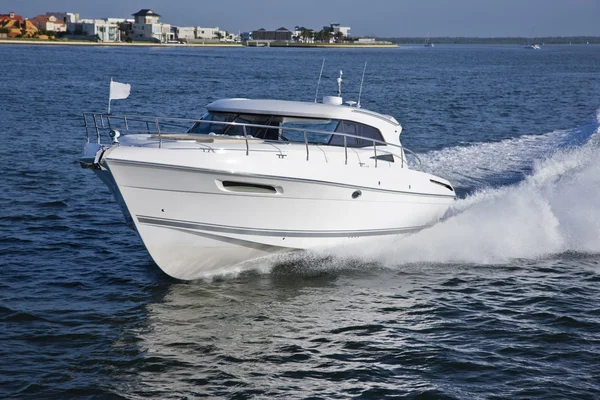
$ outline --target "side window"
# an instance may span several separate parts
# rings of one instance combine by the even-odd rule
[[[383,141],[383,137],[378,129],[361,123],[346,121],[341,121],[336,130],[336,132],[342,133]],[[346,143],[348,147],[365,147],[372,146],[373,142],[370,140],[363,140],[352,137],[346,137]],[[344,146],[344,137],[339,135],[335,135],[330,139],[329,145],[336,146]]]

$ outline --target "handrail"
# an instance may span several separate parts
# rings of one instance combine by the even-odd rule
[[[105,126],[99,127],[97,119],[105,117],[115,119],[122,119],[125,124],[126,131],[130,133],[157,133],[159,141],[159,148],[162,147],[162,143],[164,135],[173,134],[182,132],[166,132],[160,129],[160,124],[174,126],[188,130],[192,127],[175,123],[176,122],[181,122],[189,124],[209,124],[235,126],[242,127],[243,133],[243,137],[246,143],[246,155],[249,155],[249,139],[253,137],[247,135],[247,128],[253,128],[274,129],[297,132],[303,134],[307,155],[307,162],[309,159],[309,144],[307,132],[322,135],[334,135],[344,137],[345,161],[347,165],[347,138],[353,138],[365,141],[371,141],[373,145],[375,168],[378,164],[377,151],[377,144],[397,148],[401,150],[400,155],[387,151],[386,153],[394,155],[401,159],[401,167],[404,168],[405,156],[406,152],[413,156],[417,161],[420,169],[422,169],[422,163],[420,159],[414,152],[403,146],[376,139],[368,138],[361,136],[344,133],[318,130],[308,130],[304,128],[297,128],[245,123],[235,122],[213,121],[165,117],[104,114],[99,113],[83,113],[86,131],[88,133],[87,117],[92,115],[97,136],[98,144],[100,144],[100,129],[117,129],[113,127],[107,128]],[[146,130],[140,129],[129,129],[131,124],[135,122],[146,124]],[[154,122],[157,131],[150,131],[150,122]],[[161,120],[174,122],[159,122]]]

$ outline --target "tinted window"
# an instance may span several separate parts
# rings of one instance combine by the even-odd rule
[[[213,133],[216,134],[223,134],[227,127],[227,125],[215,124],[211,124],[210,121],[225,122],[231,122],[235,119],[236,115],[234,114],[216,114],[206,113],[201,119],[202,121],[206,121],[208,122],[197,123],[190,129],[188,133],[207,134]]]
[[[207,113],[202,117],[201,122],[197,122],[187,133],[224,135],[233,136],[244,136],[244,131],[242,126],[238,126],[214,123],[210,122],[231,122],[261,125],[266,125],[278,127],[279,123],[277,117],[262,115],[257,115],[225,113]],[[253,127],[247,127],[246,132],[248,136],[265,139],[274,140],[278,140],[278,129],[273,129]]]
[[[383,141],[383,138],[379,130],[373,127],[360,123],[348,121],[341,121],[336,130],[337,132]],[[348,147],[364,147],[373,146],[372,140],[366,140],[350,137],[346,137],[346,143]],[[344,146],[344,136],[335,135],[330,139],[329,145],[336,146]],[[383,144],[377,143],[378,146]]]

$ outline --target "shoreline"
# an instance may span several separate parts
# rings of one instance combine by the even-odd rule
[[[367,44],[362,43],[360,44],[340,44],[336,43],[332,44],[322,43],[313,43],[309,44],[303,43],[288,43],[283,42],[279,43],[271,44],[268,46],[262,46],[265,47],[269,47],[284,48],[288,47],[301,48],[396,48],[400,45],[392,43],[387,44],[383,43]],[[255,46],[247,46],[250,47],[257,47]]]
[[[239,48],[244,46],[240,44],[203,43],[185,44],[172,44],[136,42],[132,43],[120,42],[100,42],[78,41],[45,40],[22,40],[0,39],[0,44],[17,45],[41,45],[46,46],[51,45],[84,46],[103,46],[126,47],[228,47]]]
[[[318,43],[313,44],[279,43],[262,46],[249,46],[239,43],[200,43],[178,44],[170,44],[147,42],[135,42],[131,43],[121,42],[101,42],[79,41],[53,40],[26,40],[0,39],[0,44],[13,45],[36,45],[49,46],[56,45],[79,46],[103,46],[126,47],[208,47],[231,48],[257,47],[290,48],[396,48],[400,46],[392,43],[388,44],[326,44]]]

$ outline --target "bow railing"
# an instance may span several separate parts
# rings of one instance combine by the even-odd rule
[[[329,140],[334,136],[342,137],[346,165],[348,161],[348,148],[372,148],[375,167],[378,167],[378,159],[388,154],[400,158],[402,169],[407,161],[406,154],[414,157],[420,169],[422,169],[422,164],[420,159],[415,153],[401,145],[391,143],[376,139],[346,133],[309,129],[248,123],[201,120],[177,118],[105,114],[97,113],[83,113],[84,123],[88,144],[95,134],[97,143],[101,144],[102,132],[110,133],[118,130],[121,134],[144,134],[155,135],[158,142],[158,147],[162,148],[164,141],[174,140],[172,136],[181,134],[197,136],[207,136],[190,132],[192,128],[203,124],[214,125],[225,125],[242,129],[242,135],[235,136],[229,135],[220,135],[224,137],[235,138],[245,141],[246,155],[250,155],[250,143],[256,138],[248,133],[248,129],[260,129],[275,130],[279,132],[277,140],[271,140],[275,142],[288,143],[303,143],[306,151],[306,161],[310,160],[310,145],[327,145]],[[286,139],[284,132],[293,132],[303,139],[300,141]],[[356,146],[348,146],[348,139],[355,139],[366,145]],[[316,140],[320,137],[326,139],[327,142]],[[386,151],[380,148],[386,146]],[[337,147],[342,146],[330,145]]]

